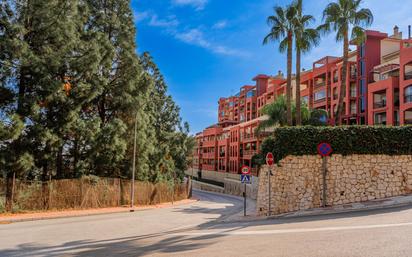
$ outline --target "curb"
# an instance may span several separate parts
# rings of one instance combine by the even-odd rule
[[[84,217],[91,216],[109,215],[112,214],[126,213],[141,212],[156,209],[168,208],[172,207],[181,206],[194,203],[200,200],[193,198],[187,200],[191,200],[187,203],[183,203],[175,202],[174,204],[168,203],[162,203],[165,204],[171,204],[163,207],[157,207],[157,205],[147,207],[139,208],[135,208],[132,212],[131,209],[126,207],[123,209],[116,210],[114,211],[104,212],[86,213],[82,213],[63,216],[51,216],[49,217],[45,216],[41,217],[13,218],[6,219],[1,219],[0,215],[0,225],[4,225],[21,222],[33,221],[46,220],[50,220],[68,218]],[[62,210],[61,213],[65,213]]]
[[[386,210],[405,207],[412,207],[412,202],[405,203],[400,203],[382,206],[377,206],[360,208],[356,209],[334,210],[330,210],[320,211],[316,213],[290,213],[280,214],[268,217],[266,216],[259,216],[249,217],[244,219],[240,218],[241,219],[227,221],[223,221],[220,223],[233,223],[252,222],[270,220],[282,220],[298,218],[303,218],[318,217],[331,215],[338,214],[359,213],[360,212],[371,211]]]

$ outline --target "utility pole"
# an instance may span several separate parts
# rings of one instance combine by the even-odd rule
[[[138,110],[136,113],[135,119],[134,134],[134,138],[133,157],[132,171],[131,186],[131,195],[130,212],[134,212],[134,200],[135,184],[135,180],[136,162],[136,157],[137,139],[137,126],[138,114]]]

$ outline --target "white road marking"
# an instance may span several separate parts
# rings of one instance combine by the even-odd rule
[[[316,232],[331,231],[354,230],[369,229],[382,228],[397,227],[408,226],[412,226],[412,222],[410,223],[384,224],[371,225],[349,226],[328,227],[316,228],[289,229],[271,230],[246,231],[225,231],[223,230],[199,232],[175,233],[172,235],[181,236],[197,236],[218,235],[241,236],[248,235],[263,235],[278,234],[301,233]]]

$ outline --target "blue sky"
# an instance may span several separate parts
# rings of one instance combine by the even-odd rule
[[[206,127],[217,122],[217,102],[220,96],[228,96],[237,92],[242,85],[253,84],[252,78],[258,74],[274,75],[279,70],[285,71],[285,55],[278,52],[276,44],[262,46],[262,40],[269,30],[265,18],[271,14],[273,6],[278,5],[283,6],[291,2],[280,0],[143,0],[131,0],[138,32],[137,36],[138,52],[149,51],[165,77],[170,93],[181,108],[181,114],[184,120],[189,122],[192,133],[200,131]],[[375,17],[372,29],[390,33],[394,25],[398,25],[406,37],[408,24],[412,24],[412,17],[409,7],[412,0],[364,0],[363,6],[371,9]],[[302,58],[304,68],[311,68],[312,62],[326,55],[341,55],[341,46],[335,42],[333,34],[322,38],[321,44]],[[323,8],[332,0],[304,0],[304,12],[317,17],[314,26],[320,23]]]

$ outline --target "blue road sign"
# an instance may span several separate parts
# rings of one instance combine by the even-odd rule
[[[241,174],[241,183],[247,184],[251,184],[251,177],[252,176],[248,175]]]
[[[318,152],[322,157],[329,156],[332,152],[333,151],[331,145],[328,143],[320,143],[318,146]]]

